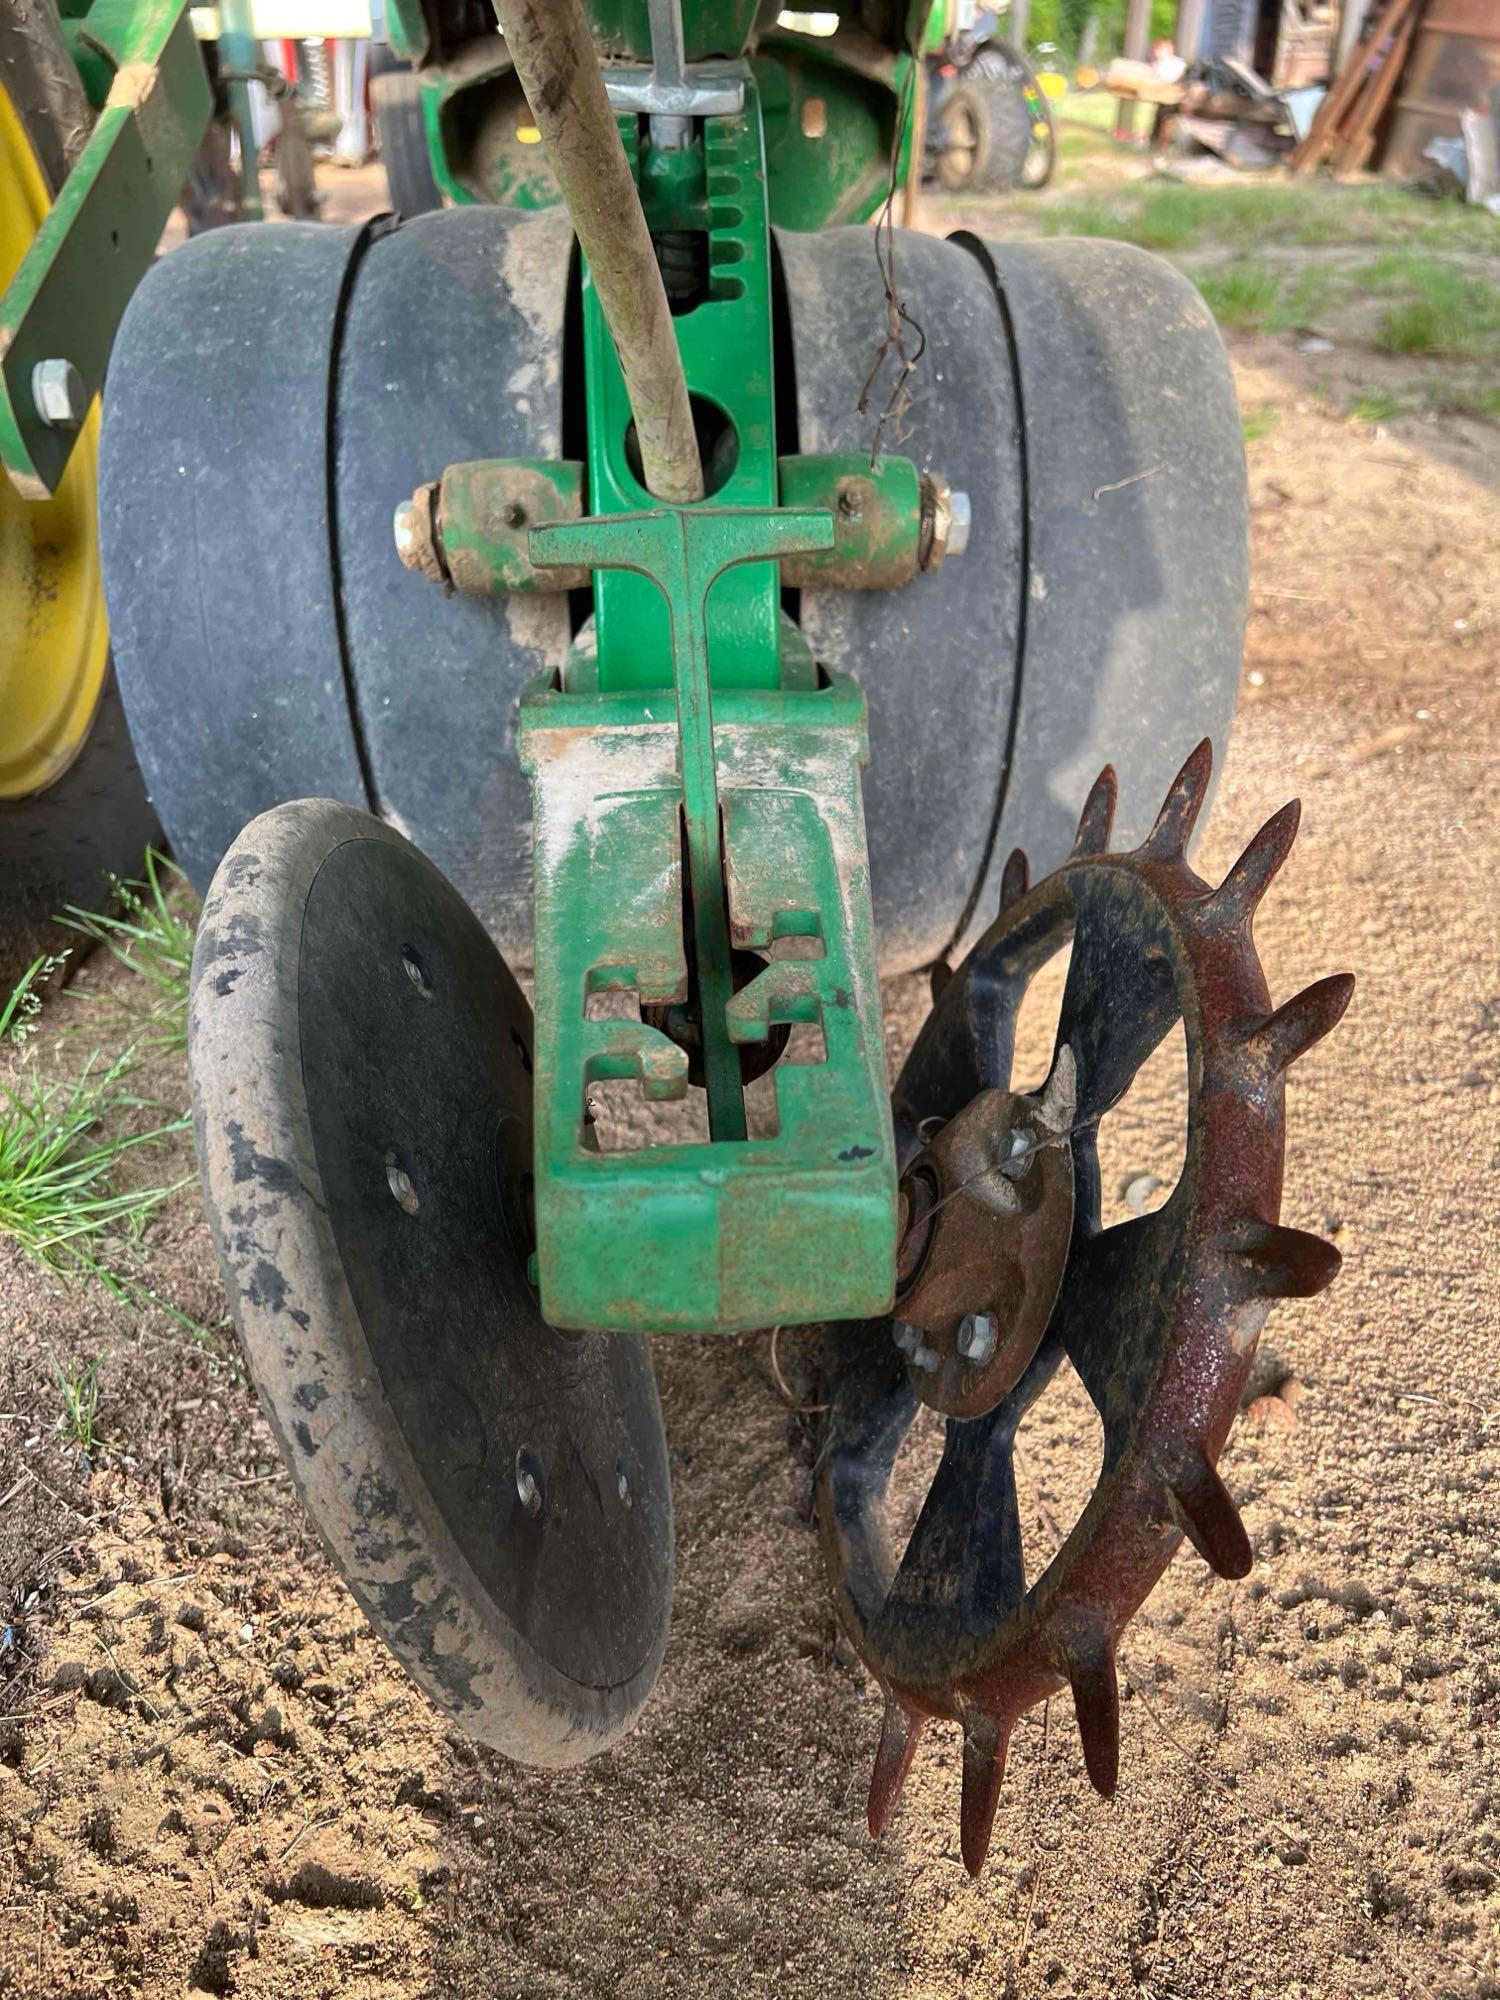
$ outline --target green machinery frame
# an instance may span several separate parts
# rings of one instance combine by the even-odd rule
[[[578,465],[485,462],[449,468],[428,499],[430,573],[463,590],[566,589],[593,577],[593,613],[560,677],[529,688],[520,709],[519,750],[533,785],[536,861],[536,1274],[546,1316],[561,1327],[725,1329],[883,1311],[894,1288],[896,1189],[859,775],[868,753],[863,696],[853,682],[822,674],[780,601],[784,583],[892,588],[943,558],[945,488],[902,458],[776,457],[770,230],[867,214],[884,192],[909,136],[897,109],[927,8],[916,0],[882,43],[852,26],[839,47],[784,50],[774,34],[741,64],[753,0],[710,0],[687,11],[689,58],[728,50],[738,85],[733,109],[694,119],[668,143],[649,116],[622,115],[619,129],[652,231],[694,239],[707,282],[673,320],[688,387],[709,443],[705,502],[662,509],[637,476],[621,367],[586,265],[582,273],[587,463]],[[0,308],[0,456],[23,491],[51,491],[66,461],[71,430],[45,420],[32,397],[37,363],[65,355],[88,402],[99,389],[118,317],[151,255],[213,106],[181,0],[97,0],[72,26],[80,69],[103,106],[85,149]],[[695,1072],[707,1086],[709,1140],[601,1152],[588,1094],[603,1082],[631,1078],[649,1100],[683,1098]],[[740,1053],[799,1023],[822,1031],[818,1060],[776,1067],[770,1122],[751,1131]],[[608,55],[639,59],[649,52],[645,0],[599,0],[591,22]],[[392,35],[418,58],[438,54],[415,0],[396,0]],[[640,1019],[599,1018],[597,1000],[633,993]],[[471,78],[497,61],[490,35],[457,64]],[[696,1073],[675,1013],[696,1016]],[[453,61],[434,65],[438,92],[454,85]]]
[[[25,498],[43,499],[57,489],[85,415],[102,384],[114,335],[132,292],[149,265],[213,110],[212,91],[184,0],[95,0],[85,8],[64,6],[64,30],[87,95],[99,115],[80,154],[0,303],[0,462]],[[39,368],[47,363],[66,371],[68,410],[47,414],[35,394]]]
[[[824,36],[774,28],[759,37],[744,63],[760,101],[769,212],[776,227],[806,230],[870,219],[886,196],[893,152],[898,183],[907,175],[913,129],[908,75],[926,28],[932,0],[898,0],[885,5],[843,8],[837,32]],[[387,21],[391,45],[420,76],[428,150],[436,182],[446,201],[458,205],[489,201],[531,209],[556,203],[558,191],[503,42],[497,34],[466,35],[445,23],[443,6],[430,0],[388,0]],[[757,11],[755,0],[689,0],[683,11],[687,60],[737,59],[750,37]],[[646,0],[590,0],[589,13],[601,53],[613,59],[649,62],[651,50]]]
[[[454,466],[419,495],[425,572],[452,587],[484,593],[593,585],[592,610],[560,675],[533,683],[521,701],[517,744],[533,786],[535,874],[535,1276],[548,1321],[573,1328],[734,1330],[818,1318],[865,1318],[888,1309],[894,1288],[898,1204],[859,773],[869,756],[864,696],[851,680],[822,673],[781,603],[784,582],[894,588],[932,564],[942,488],[903,457],[776,457],[770,230],[778,203],[760,66],[744,67],[740,108],[696,119],[691,143],[660,143],[650,116],[621,115],[619,131],[653,236],[692,238],[702,257],[701,294],[672,320],[705,451],[705,501],[664,509],[645,488],[631,450],[631,410],[613,340],[585,262],[581,276],[587,463],[480,462]],[[600,1084],[627,1079],[656,1104],[685,1097],[691,1073],[706,1085],[709,1138],[603,1151],[590,1099]],[[741,1052],[799,1024],[814,1029],[815,1059],[775,1066],[771,1113],[751,1122]],[[846,196],[835,175],[797,190],[803,212],[820,221]],[[704,20],[746,12],[728,1],[687,13],[689,49],[715,50]],[[645,10],[600,6],[589,18],[639,53],[620,22]],[[889,181],[893,124],[875,160],[882,189]],[[694,1009],[696,1041],[668,1029],[684,1008]]]

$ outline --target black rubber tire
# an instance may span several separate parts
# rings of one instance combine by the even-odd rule
[[[566,216],[474,207],[351,232],[307,224],[218,230],[165,258],[137,291],[118,338],[103,440],[102,534],[121,685],[153,794],[179,859],[201,893],[242,825],[267,807],[296,796],[332,796],[392,817],[455,883],[514,965],[531,961],[530,787],[514,756],[514,710],[525,681],[560,666],[570,637],[566,598],[484,599],[445,594],[399,564],[390,527],[395,503],[452,462],[486,455],[561,455],[561,351],[571,240]]]
[[[992,39],[976,52],[962,74],[965,80],[992,79],[1008,83],[1019,91],[1027,107],[1030,129],[1028,148],[1016,184],[1027,191],[1035,191],[1046,185],[1054,172],[1056,157],[1056,132],[1051,107],[1030,60],[1014,43]],[[1039,138],[1037,125],[1044,127]]]
[[[99,909],[109,900],[114,879],[139,875],[147,848],[162,839],[125,723],[113,667],[109,666],[91,729],[73,762],[52,785],[26,799],[0,802],[0,978],[6,990],[30,957],[45,946],[48,921],[68,905]],[[49,187],[55,194],[87,130],[87,106],[51,7],[0,12],[0,69]]]
[[[1016,81],[968,73],[946,93],[938,112],[947,140],[937,151],[936,170],[941,185],[951,193],[982,195],[1004,193],[1019,186],[1031,143],[1031,116],[1023,94]],[[957,143],[957,136],[962,130],[968,143]]]
[[[1107,760],[1120,772],[1117,844],[1138,843],[1188,750],[1211,735],[1221,767],[1239,679],[1248,586],[1248,506],[1238,405],[1221,340],[1197,292],[1165,262],[1125,245],[1091,241],[989,246],[965,235],[947,242],[896,232],[897,284],[928,336],[900,449],[970,494],[974,522],[968,552],[898,593],[802,592],[801,623],[822,663],[856,674],[869,696],[872,755],[864,792],[882,973],[908,969],[959,947],[991,915],[1008,851],[1025,848],[1034,880],[1066,859],[1087,787]],[[796,357],[799,450],[868,449],[871,423],[854,409],[882,314],[883,288],[867,231],[779,237]]]
[[[927,349],[910,382],[911,403],[894,446],[969,494],[973,512],[971,552],[895,592],[803,590],[799,609],[803,631],[822,666],[855,675],[868,696],[871,749],[863,793],[881,971],[887,975],[930,963],[947,945],[987,864],[1022,621],[1023,481],[1019,419],[1004,321],[989,276],[956,246],[914,232],[895,232],[899,292],[926,335]],[[852,227],[810,234],[777,233],[792,331],[799,449],[808,452],[868,451],[874,419],[856,408],[885,312],[883,280],[869,231]]]
[[[357,268],[340,335],[334,488],[344,644],[357,702],[374,802],[454,881],[513,966],[532,960],[531,789],[515,754],[514,721],[520,690],[534,675],[561,669],[570,639],[568,601],[560,595],[486,599],[445,593],[401,566],[393,551],[393,503],[452,464],[485,457],[562,457],[562,336],[572,244],[571,223],[561,207],[534,215],[476,206],[423,217],[375,240]]]
[[[1133,246],[1104,240],[986,243],[965,234],[955,238],[990,271],[1009,326],[1024,430],[1026,505],[1025,629],[993,851],[979,914],[991,915],[1006,854],[1018,844],[1028,853],[1033,881],[1066,859],[1087,790],[1103,764],[1113,762],[1120,781],[1113,845],[1131,847],[1145,837],[1170,783],[1197,742],[1211,737],[1221,773],[1239,685],[1249,590],[1249,502],[1238,400],[1222,339],[1195,286],[1165,261]]]
[[[100,528],[117,671],[141,764],[176,857],[201,895],[234,837],[255,814],[288,797],[316,795],[369,804],[343,668],[330,542],[328,449],[333,331],[362,234],[306,224],[250,225],[208,231],[162,259],[142,281],[122,322],[112,358],[101,445]]]
[[[205,1204],[251,1371],[301,1497],[371,1623],[421,1685],[469,1734],[524,1763],[565,1767],[605,1748],[628,1728],[654,1684],[666,1644],[673,1580],[671,1488],[666,1446],[647,1343],[641,1336],[559,1334],[545,1324],[528,1277],[532,1021],[525,997],[454,888],[393,827],[329,800],[301,800],[276,808],[247,826],[218,871],[199,925],[192,976],[189,1051]]]
[[[406,219],[440,209],[443,205],[428,151],[420,80],[411,71],[401,67],[372,76],[369,94],[378,152],[385,171],[391,208]]]
[[[163,260],[126,315],[105,436],[103,526],[122,684],[160,811],[186,868],[201,888],[244,821],[284,797],[330,792],[394,818],[453,880],[513,965],[530,961],[530,790],[513,752],[513,706],[526,679],[560,666],[570,637],[566,600],[449,598],[398,565],[390,539],[392,503],[454,460],[478,456],[561,453],[560,357],[568,262],[567,218],[470,207],[364,235],[324,229],[221,231]],[[872,762],[864,788],[881,966],[887,974],[931,962],[982,918],[1010,845],[1025,845],[1037,874],[1064,859],[1087,785],[1108,758],[1121,768],[1121,839],[1138,839],[1183,757],[1204,733],[1222,750],[1237,686],[1245,609],[1247,510],[1240,425],[1222,344],[1196,293],[1159,260],[1123,246],[1089,242],[989,248],[898,233],[899,282],[930,343],[916,374],[903,449],[971,495],[970,551],[898,593],[803,591],[800,618],[818,659],[858,676],[870,697]],[[872,422],[855,411],[885,295],[868,231],[778,236],[792,336],[799,450],[867,450]]]

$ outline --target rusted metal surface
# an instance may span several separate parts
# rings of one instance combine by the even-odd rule
[[[1484,110],[1500,80],[1500,8],[1491,0],[1431,0],[1418,22],[1414,43],[1401,78],[1380,161],[1381,171],[1402,177],[1426,172],[1425,149],[1434,137],[1458,137],[1463,110]]]
[[[1071,1140],[1076,1207],[1066,1274],[1042,1344],[1013,1390],[982,1418],[949,1424],[943,1461],[899,1565],[886,1542],[879,1502],[919,1396],[900,1353],[867,1324],[844,1335],[818,1487],[821,1530],[841,1618],[888,1700],[868,1804],[872,1832],[890,1817],[920,1732],[936,1717],[964,1727],[962,1853],[973,1874],[985,1859],[1010,1733],[1023,1712],[1071,1685],[1089,1778],[1105,1797],[1116,1788],[1119,1736],[1114,1647],[1185,1535],[1220,1576],[1245,1575],[1252,1552],[1234,1503],[1216,1469],[1272,1301],[1319,1292],[1338,1270],[1339,1253],[1316,1237],[1280,1226],[1285,1071],[1341,1017],[1353,987],[1347,975],[1322,980],[1274,1010],[1250,935],[1255,908],[1289,851],[1298,819],[1294,804],[1270,820],[1216,890],[1193,874],[1184,851],[1209,783],[1212,751],[1205,741],[1181,771],[1148,838],[1132,853],[1107,853],[1116,784],[1108,768],[1088,796],[1071,860],[1029,892],[1023,865],[1011,865],[1000,917],[944,988],[894,1093],[897,1139],[909,1164],[930,1121],[954,1119],[979,1091],[1008,1089],[1016,1017],[1029,980],[1071,938],[1072,954],[1056,1043],[1077,1065]],[[1093,1496],[1053,1561],[1027,1589],[1012,1453],[1018,1423],[1067,1356],[1103,1420],[1104,1466]],[[1103,1229],[1096,1126],[1179,1018],[1185,1030],[1189,1079],[1188,1141],[1182,1175],[1165,1208]]]
[[[922,1360],[912,1379],[921,1401],[947,1415],[964,1419],[982,1416],[1015,1386],[1041,1343],[1063,1278],[1074,1212],[1071,1134],[1075,1108],[1075,1075],[1070,1051],[1064,1049],[1044,1094],[1018,1097],[999,1089],[983,1092],[941,1128],[908,1168],[901,1183],[904,1230],[898,1257],[897,1323],[923,1331]],[[967,1321],[979,1352],[966,1351],[961,1331]]]
[[[440,483],[436,508],[437,543],[446,576],[457,590],[469,595],[545,592],[559,593],[589,585],[590,572],[575,566],[535,567],[530,558],[530,539],[533,528],[581,518],[583,510],[583,466],[575,461],[493,460],[467,461],[447,467]]]

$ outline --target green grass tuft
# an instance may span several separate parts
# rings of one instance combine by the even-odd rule
[[[25,1073],[31,1054],[23,1049],[19,1081],[0,1081],[0,1231],[45,1269],[59,1276],[97,1279],[118,1300],[139,1303],[149,1295],[130,1269],[144,1224],[154,1209],[184,1183],[123,1187],[116,1178],[139,1150],[165,1141],[189,1126],[184,1116],[132,1130],[142,1111],[155,1116],[160,1108],[120,1087],[139,1059],[132,1046],[104,1067],[92,1056],[74,1080],[49,1082]],[[38,959],[0,1009],[0,1044],[24,1042],[34,1026],[38,985],[48,961]]]
[[[1280,274],[1266,267],[1245,263],[1221,271],[1205,273],[1198,281],[1199,291],[1220,325],[1235,331],[1259,330],[1267,325],[1275,315],[1281,300],[1283,286]]]
[[[144,1007],[112,999],[101,1004],[113,1007],[141,1053],[152,1057],[186,1050],[188,997],[195,919],[172,906],[189,898],[185,877],[177,865],[148,849],[141,881],[115,883],[119,914],[88,912],[71,905],[58,921],[101,946],[144,983],[148,996]]]
[[[1378,259],[1354,274],[1355,281],[1371,294],[1393,298],[1374,334],[1376,347],[1393,354],[1427,354],[1500,363],[1500,284],[1420,254],[1398,253]]]
[[[58,1425],[68,1443],[85,1456],[92,1456],[98,1441],[96,1424],[100,1390],[99,1374],[104,1358],[102,1354],[81,1366],[65,1369],[54,1353],[51,1359],[64,1406]]]
[[[1407,406],[1399,395],[1389,391],[1379,391],[1367,395],[1354,402],[1348,413],[1352,419],[1371,424],[1379,424],[1390,420],[1403,413]]]
[[[1246,446],[1259,442],[1271,434],[1279,420],[1280,411],[1273,405],[1257,405],[1242,410],[1242,430]]]

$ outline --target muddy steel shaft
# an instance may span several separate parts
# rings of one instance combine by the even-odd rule
[[[570,214],[618,354],[636,426],[645,486],[661,500],[682,505],[704,497],[702,471],[684,373],[662,277],[580,0],[495,0],[495,11]]]

